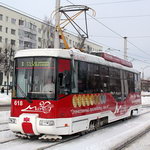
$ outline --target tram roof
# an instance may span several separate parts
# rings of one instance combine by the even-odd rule
[[[31,57],[38,56],[36,57],[45,56],[45,57],[48,56],[62,58],[72,59],[72,55],[74,60],[78,60],[92,63],[96,63],[100,64],[117,68],[127,70],[129,71],[138,73],[138,71],[137,71],[132,68],[127,67],[120,64],[116,64],[118,63],[108,61],[103,58],[102,57],[89,54],[79,51],[81,50],[75,49],[57,49],[47,48],[45,49],[29,49],[21,50],[17,51],[16,56],[15,54],[15,58],[26,57]]]

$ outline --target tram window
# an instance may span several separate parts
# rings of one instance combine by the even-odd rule
[[[13,88],[15,93],[16,97],[22,98],[29,97],[27,98],[38,99],[54,99],[55,97],[55,60],[54,58],[46,57],[34,57],[32,58],[20,58],[16,59],[15,74],[16,72],[14,83],[15,88]],[[47,83],[47,91],[44,90],[44,87]]]
[[[139,92],[140,90],[140,84],[139,75],[138,74],[134,74],[134,78],[135,86],[135,92]]]
[[[87,83],[87,68],[88,70],[87,66],[88,66],[86,62],[79,62],[78,75],[78,88],[79,92],[81,92],[86,93],[87,91],[87,85],[86,87]]]
[[[100,79],[99,70],[99,66],[95,64],[88,64],[88,68],[87,79],[88,84],[87,85],[87,91],[90,93],[94,93],[99,92],[99,85]]]
[[[128,80],[127,78],[129,87],[129,93],[132,92],[134,92],[134,78],[133,73],[129,72],[128,73]]]
[[[71,67],[73,68],[72,71],[72,93],[78,93],[78,63],[76,60],[73,65],[75,65]]]
[[[109,92],[109,68],[106,66],[100,66],[100,91],[103,92]]]
[[[107,77],[105,76],[109,76],[109,68],[105,66],[101,66],[101,75]]]
[[[110,92],[114,97],[117,101],[121,101],[121,95],[122,97],[121,92],[121,85],[120,70],[119,69],[111,68],[109,68],[110,74]]]
[[[120,78],[120,70],[115,68],[109,68],[109,74],[111,79],[111,77],[116,78]]]
[[[58,59],[58,88],[59,98],[65,95],[70,93],[71,85],[71,74],[70,65],[70,63],[71,65],[70,60],[62,59]]]

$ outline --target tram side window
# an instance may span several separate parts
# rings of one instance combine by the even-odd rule
[[[122,97],[121,92],[121,81],[120,70],[115,68],[109,68],[110,80],[110,92],[114,97],[117,101],[121,101],[121,95]]]
[[[99,92],[99,84],[100,80],[99,69],[99,65],[93,64],[88,64],[88,68],[87,79],[88,84],[87,85],[87,91],[90,93],[94,93]]]
[[[87,72],[88,66],[86,62],[79,62],[78,71],[78,91],[84,93],[88,92],[87,91],[87,85],[86,87],[87,83]]]
[[[100,80],[100,86],[101,92],[108,92],[109,90],[109,68],[105,66],[101,66],[100,69],[100,77],[101,75]]]

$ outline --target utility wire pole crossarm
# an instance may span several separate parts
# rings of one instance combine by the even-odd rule
[[[58,28],[60,23],[60,14],[59,10],[60,6],[60,0],[56,0],[56,10],[55,23],[55,31],[54,44],[54,48],[60,48],[60,41],[59,36],[59,32]]]

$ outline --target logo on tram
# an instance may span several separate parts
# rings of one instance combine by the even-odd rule
[[[26,108],[21,110],[21,111],[32,112],[42,112],[46,114],[49,113],[54,106],[54,105],[50,103],[52,102],[46,101],[47,102],[42,101],[39,103],[39,106],[32,106],[30,105],[26,107]]]

